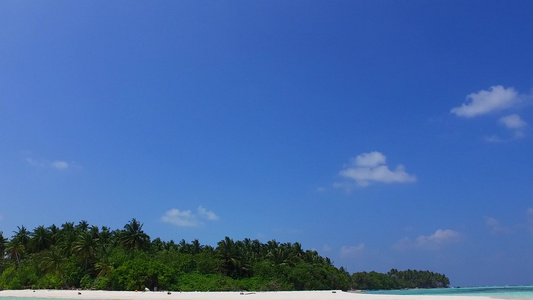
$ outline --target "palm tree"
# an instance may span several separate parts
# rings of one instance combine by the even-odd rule
[[[89,227],[89,231],[92,235],[94,239],[100,238],[99,237],[100,231],[98,226],[94,225]]]
[[[190,248],[188,243],[187,243],[185,239],[182,239],[178,244],[178,246],[179,252],[184,253],[189,253],[189,248]]]
[[[198,254],[202,252],[202,250],[203,246],[200,243],[198,239],[194,239],[196,240],[193,240],[190,246],[191,254]]]
[[[252,246],[252,240],[250,238],[246,238],[242,240],[243,247],[246,252],[251,252]]]
[[[305,253],[304,258],[307,263],[316,264],[320,264],[321,262],[321,257],[319,256],[317,251],[311,250],[307,250]]]
[[[6,248],[8,242],[7,238],[4,237],[2,231],[0,231],[0,259],[3,259],[5,254]]]
[[[251,251],[257,256],[259,256],[261,253],[263,245],[262,244],[259,240],[255,239],[256,240],[251,241]]]
[[[229,276],[234,275],[238,275],[241,270],[241,257],[237,247],[234,241],[228,237],[225,237],[225,239],[219,242],[216,250],[216,254],[223,262],[223,267],[225,274]]]
[[[45,252],[43,256],[39,265],[40,268],[46,271],[53,272],[57,272],[60,276],[62,280],[65,287],[67,286],[66,280],[63,271],[63,263],[68,260],[62,255],[60,250],[57,246],[53,246]]]
[[[61,231],[74,231],[75,227],[74,226],[74,222],[67,222],[61,225]]]
[[[270,250],[268,254],[267,253],[267,257],[271,260],[274,265],[294,265],[294,258],[288,250],[284,248],[280,247]]]
[[[79,222],[78,225],[75,226],[75,230],[79,232],[83,232],[88,230],[89,226],[89,223],[85,220],[83,220]]]
[[[169,242],[164,243],[164,245],[163,246],[165,251],[174,251],[178,249],[178,247],[175,243],[174,240],[170,240]]]
[[[72,247],[73,252],[84,262],[85,271],[88,267],[88,262],[94,258],[96,254],[96,250],[97,244],[90,231],[82,231],[78,236]]]
[[[15,261],[16,265],[16,266],[19,270],[19,276],[21,277],[22,272],[21,267],[21,259],[26,249],[24,245],[22,244],[20,240],[16,239],[12,239],[7,245],[6,250],[7,256],[11,259]]]
[[[128,250],[132,251],[133,257],[135,249],[145,249],[150,243],[150,237],[142,231],[143,224],[139,223],[134,217],[129,223],[124,226],[124,230],[120,232],[120,237],[119,237],[121,245]]]
[[[212,254],[216,251],[215,250],[212,246],[208,245],[204,245],[202,249],[203,254],[204,253]]]
[[[114,268],[113,264],[109,261],[108,257],[103,257],[102,260],[98,261],[95,265],[95,269],[99,271],[98,275],[97,273],[97,278],[102,278],[110,275],[112,272]]]
[[[30,234],[28,230],[22,225],[21,227],[17,226],[18,230],[19,231],[14,231],[15,234],[12,239],[15,240],[17,240],[20,245],[25,246],[23,247],[27,250],[29,242],[30,242]]]
[[[160,252],[164,250],[164,243],[159,237],[151,241],[150,250],[155,253],[156,253]]]
[[[55,234],[56,243],[61,251],[62,251],[65,257],[70,257],[72,253],[72,246],[75,241],[77,237],[75,230],[74,223],[72,222],[67,222],[61,225],[61,229]]]
[[[293,244],[292,251],[294,255],[297,260],[301,260],[304,256],[305,252],[304,252],[301,244],[297,242],[296,242]]]
[[[55,224],[52,224],[52,225],[48,227],[48,232],[50,233],[50,237],[51,243],[52,245],[56,245],[58,238],[58,234],[60,230]]]
[[[51,244],[52,240],[51,239],[51,234],[48,229],[41,225],[34,229],[34,230],[31,234],[31,239],[30,243],[31,245],[31,249],[36,252],[40,252],[41,251],[49,248]]]
[[[262,254],[264,257],[268,255],[268,253],[274,249],[278,248],[280,243],[273,239],[274,240],[269,241],[265,244],[263,244],[262,250]]]
[[[103,226],[98,234],[98,242],[100,245],[105,244],[111,244],[113,235],[109,228],[105,226]]]

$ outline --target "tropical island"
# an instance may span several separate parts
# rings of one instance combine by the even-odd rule
[[[23,226],[19,226],[10,240],[0,233],[0,289],[67,289],[124,290],[207,291],[258,291],[335,290],[399,289],[408,288],[440,288],[449,286],[449,280],[445,275],[428,271],[407,270],[402,272],[392,268],[388,273],[368,272],[349,273],[343,267],[337,268],[329,258],[320,256],[315,250],[304,250],[299,243],[280,243],[274,240],[263,243],[257,240],[245,239],[237,242],[227,236],[215,246],[201,245],[197,239],[189,243],[182,239],[179,243],[162,241],[159,237],[152,240],[143,230],[143,224],[133,218],[121,230],[89,225],[86,221],[64,223],[60,226],[38,226],[31,232]]]

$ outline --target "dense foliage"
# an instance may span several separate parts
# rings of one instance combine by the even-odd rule
[[[441,288],[449,286],[449,279],[444,275],[427,271],[420,271],[414,270],[400,271],[393,269],[386,274],[374,272],[360,272],[352,274],[352,286],[362,290],[378,290],[397,289],[420,288]]]
[[[159,237],[153,240],[142,230],[143,225],[133,218],[122,230],[111,230],[106,227],[91,226],[84,220],[75,225],[69,222],[58,227],[54,225],[48,227],[40,226],[29,232],[24,226],[18,227],[9,241],[0,231],[0,280],[0,289],[43,288],[75,288],[113,290],[140,290],[145,288],[163,290],[197,291],[220,290],[282,290],[365,289],[397,287],[424,287],[447,286],[449,281],[444,275],[427,272],[410,271],[400,272],[392,270],[382,278],[374,272],[349,274],[342,268],[335,268],[329,258],[321,257],[316,251],[303,249],[299,243],[280,243],[273,240],[266,243],[248,239],[236,241],[228,237],[218,243],[216,247],[201,245],[197,239],[189,243],[183,240],[178,243],[162,241]],[[428,279],[421,275],[426,273],[430,275]]]

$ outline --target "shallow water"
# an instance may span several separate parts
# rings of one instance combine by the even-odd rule
[[[527,285],[529,286],[505,286],[483,287],[446,288],[434,289],[422,289],[400,290],[388,290],[366,291],[365,294],[381,294],[404,295],[431,295],[438,296],[436,295],[479,296],[483,296],[496,297],[506,299],[533,299],[533,286]]]

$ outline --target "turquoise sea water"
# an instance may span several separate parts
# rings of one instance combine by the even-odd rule
[[[371,291],[363,292],[366,294],[381,294],[404,295],[431,295],[438,296],[436,295],[477,296],[486,296],[504,299],[533,299],[533,286],[495,286],[493,287],[475,287],[453,288],[427,289],[403,290],[392,290],[384,291],[386,290]]]

